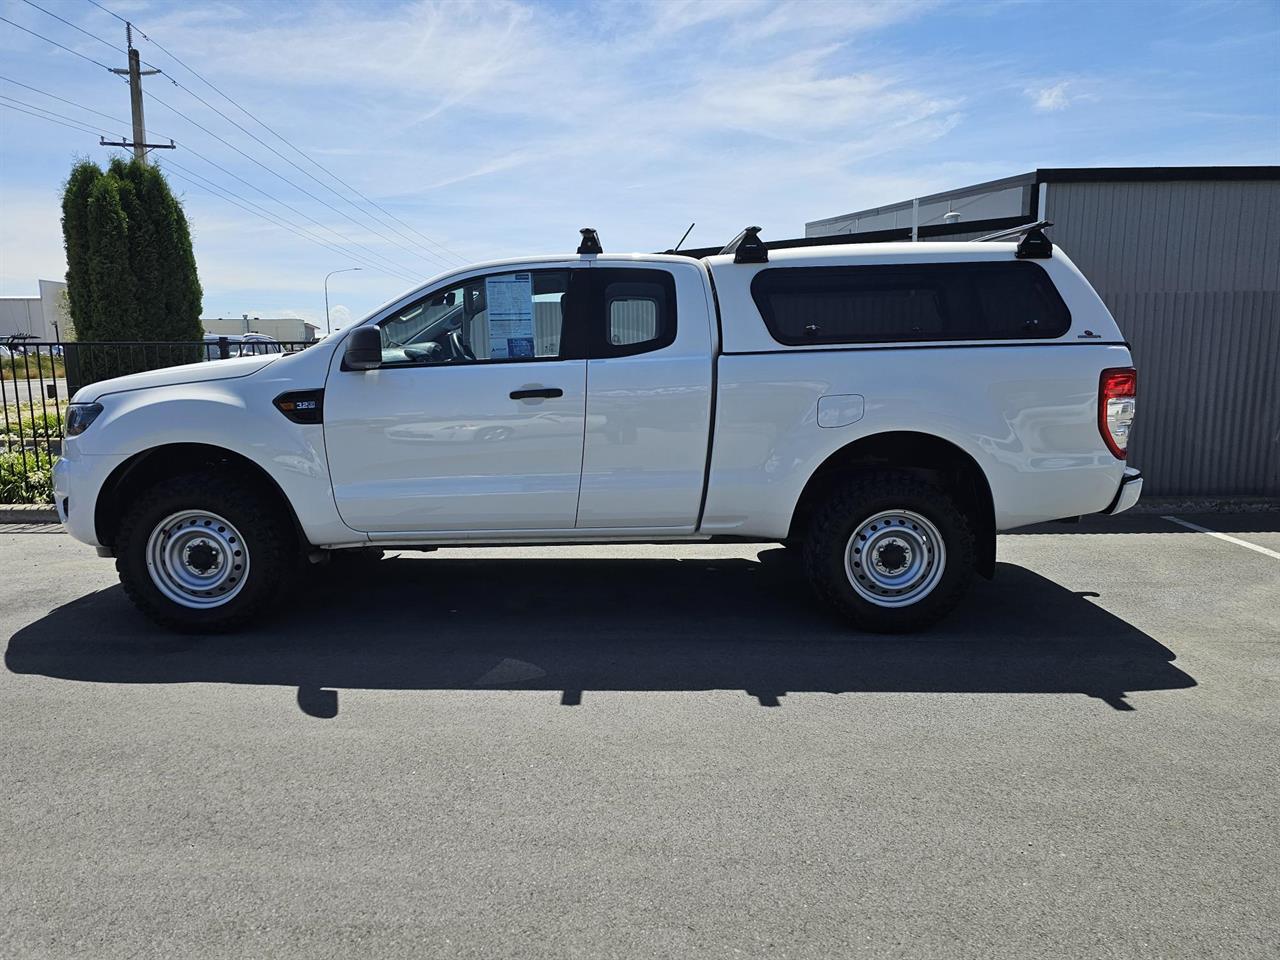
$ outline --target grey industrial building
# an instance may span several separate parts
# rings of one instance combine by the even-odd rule
[[[1130,447],[1130,461],[1145,472],[1147,494],[1170,496],[1280,496],[1280,167],[1051,168],[807,223],[806,242],[853,242],[898,239],[938,240],[972,239],[1006,227],[1046,218],[1054,223],[1047,232],[1094,284],[1132,345],[1139,374],[1139,418]]]

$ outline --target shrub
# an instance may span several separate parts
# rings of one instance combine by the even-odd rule
[[[7,417],[0,417],[0,435],[16,442],[20,436],[25,440],[36,439],[42,441],[47,437],[51,439],[61,439],[65,413],[51,406],[44,410],[25,408],[16,411],[11,406],[5,411]]]
[[[0,454],[0,503],[11,504],[28,503],[45,504],[53,502],[52,469],[50,463],[43,458],[38,458],[34,451],[22,450]]]

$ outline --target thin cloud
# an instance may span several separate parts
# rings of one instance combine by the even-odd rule
[[[1054,112],[1063,110],[1072,104],[1072,99],[1067,90],[1071,85],[1071,81],[1062,81],[1049,86],[1025,90],[1027,96],[1031,98],[1034,110],[1045,112]]]

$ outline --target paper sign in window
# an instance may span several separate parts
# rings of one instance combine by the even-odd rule
[[[534,311],[531,273],[517,273],[486,278],[486,299],[490,338],[490,356],[494,359],[534,357]]]

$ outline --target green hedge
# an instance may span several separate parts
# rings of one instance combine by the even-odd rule
[[[42,456],[38,458],[34,451],[27,450],[0,453],[0,504],[46,504],[53,502],[52,469],[48,460]]]

